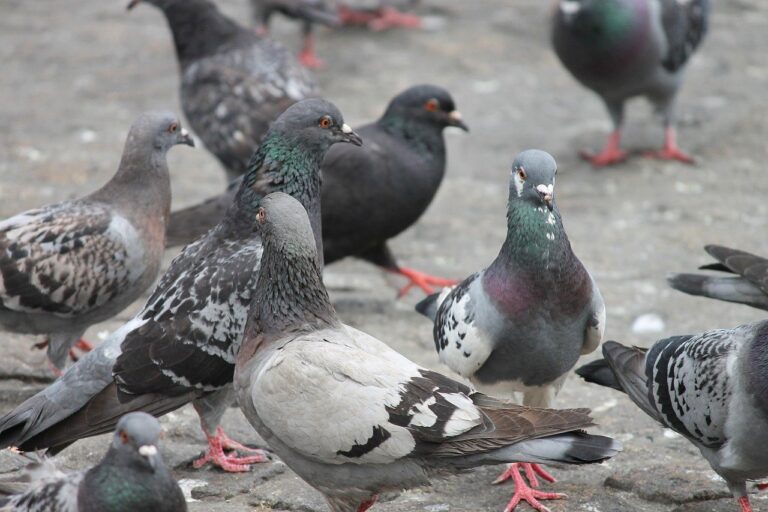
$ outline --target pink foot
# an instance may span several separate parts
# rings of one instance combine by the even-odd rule
[[[313,34],[309,34],[305,36],[302,49],[299,54],[298,58],[302,65],[310,69],[318,69],[324,67],[325,63],[316,56],[314,38]]]
[[[768,489],[768,483],[757,483],[756,486],[758,490],[762,491],[766,489]]]
[[[512,512],[521,501],[525,501],[535,510],[542,512],[550,512],[549,509],[539,502],[539,500],[547,500],[564,499],[567,495],[560,493],[548,493],[539,491],[535,489],[538,485],[536,474],[553,483],[556,479],[536,464],[520,463],[514,464],[510,464],[507,468],[493,483],[498,484],[506,481],[512,479],[515,485],[515,491],[513,496],[505,508],[503,512]],[[520,466],[522,466],[530,483],[530,487],[525,481],[520,473]]]
[[[375,495],[373,498],[360,504],[356,512],[365,512],[369,509],[375,504],[378,499],[378,495]]]
[[[665,139],[664,146],[661,150],[648,152],[644,153],[644,156],[663,160],[678,161],[689,164],[695,163],[695,160],[689,155],[685,153],[677,147],[676,133],[673,127],[668,127],[665,132]]]
[[[74,347],[79,349],[82,351],[87,352],[92,351],[94,347],[91,343],[84,339],[80,338],[74,345]]]
[[[422,25],[422,20],[417,16],[411,14],[403,13],[393,8],[384,8],[379,11],[379,15],[368,23],[368,27],[372,30],[377,31],[381,31],[396,28],[420,28]]]
[[[414,286],[418,287],[428,295],[434,293],[433,286],[451,286],[457,284],[458,281],[434,276],[409,268],[401,267],[396,272],[408,278],[410,282],[399,290],[398,294],[398,298],[405,296]]]
[[[204,455],[193,462],[193,468],[199,469],[209,462],[214,465],[228,472],[244,472],[250,470],[250,464],[265,462],[268,460],[267,453],[263,450],[249,448],[231,439],[226,435],[221,427],[217,427],[215,437],[206,432],[206,436],[208,440],[208,449]],[[238,457],[235,452],[228,454],[223,453],[225,449],[242,451],[256,454],[248,457]]]
[[[748,496],[743,496],[738,499],[738,503],[741,509],[741,512],[753,512],[752,509]]]
[[[604,167],[617,164],[627,159],[628,153],[620,148],[620,130],[614,130],[609,136],[605,146],[601,152],[597,154],[590,153],[584,151],[580,152],[580,156],[591,163],[594,167]]]

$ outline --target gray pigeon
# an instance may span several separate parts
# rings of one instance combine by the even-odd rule
[[[461,383],[417,365],[378,340],[339,321],[324,288],[312,228],[302,205],[285,194],[274,193],[265,198],[257,215],[264,241],[262,266],[235,372],[235,387],[242,410],[255,428],[287,465],[322,494],[333,512],[362,512],[373,506],[379,492],[427,485],[431,477],[455,473],[477,466],[511,461],[556,462],[582,464],[599,462],[616,454],[621,446],[610,438],[588,435],[580,430],[593,424],[587,409],[553,410],[528,408],[477,393]]]
[[[627,156],[620,143],[625,101],[640,95],[648,98],[662,116],[665,129],[665,141],[662,149],[648,155],[663,159],[693,163],[692,158],[678,149],[674,124],[674,100],[682,81],[686,63],[701,42],[707,29],[710,6],[709,0],[561,0],[554,14],[552,37],[555,51],[562,63],[577,80],[600,96],[608,109],[614,128],[603,150],[596,155],[582,154],[595,166],[611,165],[623,161]]]
[[[302,21],[303,41],[302,49],[297,59],[306,67],[311,68],[321,68],[325,63],[315,55],[314,24],[319,23],[329,26],[336,26],[340,24],[340,19],[334,2],[330,0],[250,0],[257,23],[257,32],[263,34],[267,32],[272,15],[277,12],[287,17]]]
[[[630,348],[609,340],[603,346],[604,358],[577,369],[577,373],[588,381],[623,391],[649,416],[682,435],[694,444],[713,468],[725,481],[744,512],[752,512],[745,482],[768,477],[768,375],[765,370],[768,360],[768,321],[728,329],[714,330],[695,335],[675,336],[658,341],[650,349]]]
[[[731,274],[727,277],[698,274],[676,273],[668,275],[668,281],[671,287],[688,294],[707,297],[730,302],[745,304],[759,309],[768,310],[768,259],[739,250],[716,245],[706,245],[705,250],[719,262],[699,267],[702,269],[719,271]]]
[[[441,361],[483,390],[511,397],[517,392],[522,392],[524,405],[549,408],[579,356],[595,350],[601,342],[605,327],[605,307],[596,283],[572,251],[554,197],[556,162],[547,152],[529,149],[519,154],[513,162],[507,213],[507,236],[499,254],[490,266],[471,276],[454,288],[430,296],[417,305],[417,310],[434,320],[434,341]],[[537,500],[551,495],[517,484],[513,501],[521,498],[535,507],[541,507]],[[535,488],[534,472],[551,481],[555,480],[539,466],[522,465]],[[496,482],[518,477],[519,466],[512,464]]]
[[[313,78],[282,45],[234,22],[222,14],[210,0],[132,0],[129,9],[142,2],[153,4],[164,12],[172,32],[181,74],[181,105],[192,129],[222,164],[230,181],[247,171],[249,158],[262,139],[272,121],[289,106],[300,99],[317,95],[317,87]]]
[[[328,153],[323,163],[322,214],[324,258],[326,264],[351,256],[363,259],[388,271],[405,276],[410,281],[401,291],[401,295],[416,285],[428,294],[433,292],[432,286],[447,286],[455,282],[399,265],[386,242],[414,224],[430,205],[444,177],[446,166],[446,150],[443,132],[447,126],[468,130],[448,90],[432,85],[417,85],[408,88],[392,99],[380,119],[357,130],[365,142],[363,146],[335,145]],[[234,182],[227,193],[190,208],[172,213],[168,231],[168,244],[187,242],[222,216],[236,189]]]
[[[0,447],[15,446],[25,451],[47,449],[49,453],[56,453],[77,440],[109,431],[124,413],[139,410],[160,416],[192,401],[209,443],[208,451],[195,465],[211,462],[227,471],[246,471],[249,464],[266,460],[261,450],[250,450],[228,438],[219,425],[222,415],[233,399],[231,384],[235,361],[260,268],[262,245],[261,235],[254,230],[254,216],[263,196],[273,191],[285,191],[297,198],[311,212],[317,245],[321,247],[320,216],[320,163],[329,147],[338,141],[360,144],[360,140],[343,121],[342,115],[334,105],[321,99],[307,99],[294,104],[273,123],[262,144],[251,160],[251,166],[225,218],[203,238],[188,246],[173,261],[141,311],[97,348],[79,361],[60,379],[0,419]],[[224,452],[229,449],[252,451],[254,455],[240,458]]]
[[[81,337],[89,326],[112,317],[138,298],[156,280],[164,251],[165,233],[170,207],[171,195],[166,153],[175,144],[194,144],[176,117],[169,113],[145,113],[136,120],[130,129],[117,172],[102,188],[83,198],[42,207],[18,214],[0,223],[0,327],[16,333],[48,335],[48,340],[38,346],[47,346],[49,360],[58,374],[64,368],[68,353],[75,343],[86,350],[91,348]]]
[[[34,481],[26,492],[6,498],[0,498],[0,511],[29,512],[125,512],[141,510],[156,512],[185,512],[187,508],[182,491],[164,464],[158,449],[158,445],[161,429],[159,422],[153,416],[140,412],[127,414],[118,422],[111,446],[101,462],[88,470],[67,474],[59,472],[49,459],[30,471]]]

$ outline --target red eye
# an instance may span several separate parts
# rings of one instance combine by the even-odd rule
[[[527,177],[527,175],[524,169],[525,168],[519,167],[517,170],[517,174],[519,178],[523,181],[525,181]]]
[[[332,125],[332,121],[330,117],[329,116],[325,116],[321,118],[319,122],[319,126],[326,129],[330,127]]]
[[[178,129],[178,123],[175,122],[170,124],[167,130],[170,133],[175,133]]]
[[[266,213],[264,208],[259,208],[259,209],[256,214],[256,220],[261,224],[265,223],[266,217]]]
[[[440,106],[438,100],[433,98],[433,99],[428,100],[425,104],[425,109],[430,112],[434,112],[438,110]]]
[[[122,430],[119,434],[121,441],[125,444],[127,444],[129,441],[129,437],[127,433],[123,431]]]

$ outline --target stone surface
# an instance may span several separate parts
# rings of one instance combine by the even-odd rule
[[[599,100],[581,87],[561,68],[549,47],[547,17],[552,6],[539,0],[423,0],[424,9],[439,20],[429,31],[372,33],[358,30],[318,32],[318,52],[329,64],[318,76],[327,97],[338,104],[353,127],[379,116],[388,98],[412,83],[432,82],[450,89],[472,132],[448,131],[449,163],[445,181],[426,216],[391,245],[404,265],[459,279],[492,261],[505,234],[504,211],[510,162],[518,151],[534,146],[549,151],[559,160],[558,201],[573,248],[598,281],[608,308],[607,338],[645,346],[663,336],[736,325],[764,318],[761,311],[684,296],[665,287],[666,272],[690,270],[708,261],[701,247],[706,243],[721,243],[768,255],[768,239],[762,236],[768,217],[768,181],[765,177],[768,70],[764,50],[768,44],[768,5],[762,0],[743,0],[715,3],[710,36],[693,60],[678,103],[681,146],[699,158],[696,167],[635,158],[615,169],[594,170],[577,158],[576,149],[600,147],[610,124]],[[76,0],[53,2],[4,0],[0,12],[0,218],[43,204],[84,194],[107,180],[116,168],[129,123],[143,110],[162,108],[179,111],[177,67],[166,24],[157,10],[144,5],[127,14],[122,1]],[[600,432],[617,436],[626,444],[623,455],[595,467],[551,469],[560,482],[545,487],[568,493],[568,500],[550,503],[554,512],[714,512],[738,510],[724,486],[689,442],[660,428],[617,392],[585,385],[572,376],[558,399],[558,405],[593,407]],[[277,461],[260,465],[249,473],[232,475],[209,469],[193,471],[188,463],[204,450],[204,439],[192,409],[184,408],[165,417],[164,456],[178,477],[208,484],[191,489],[192,512],[318,512],[328,510],[318,494]],[[380,338],[419,363],[443,371],[434,355],[430,324],[412,310],[419,293],[395,301],[397,281],[362,262],[345,261],[327,268],[326,279],[339,314],[345,321]],[[512,491],[510,485],[490,486],[501,467],[489,467],[386,498],[372,510],[384,512],[473,512],[502,510]],[[34,338],[2,333],[3,356],[0,360],[0,414],[41,388],[50,378],[42,352],[29,350]],[[221,190],[225,176],[207,151],[176,148],[169,155],[175,207],[191,204]],[[629,105],[626,144],[632,150],[660,145],[662,132],[643,101]],[[106,449],[109,435],[78,442],[56,457],[64,468],[75,469],[98,461]],[[223,423],[232,437],[253,445],[262,443],[238,410],[229,410]],[[87,338],[97,342],[132,315],[139,303],[115,318],[89,330]],[[659,333],[632,333],[634,319],[649,312],[660,316],[664,325]],[[297,48],[299,27],[277,20],[273,33]],[[248,21],[247,0],[219,0],[226,12]],[[26,459],[0,452],[0,474],[19,469]],[[767,496],[755,494],[755,509],[768,509]]]

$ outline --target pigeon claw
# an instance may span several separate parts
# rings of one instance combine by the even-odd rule
[[[608,137],[605,147],[597,154],[584,151],[580,152],[580,156],[591,163],[595,167],[604,167],[614,165],[622,162],[626,160],[628,156],[627,152],[622,150],[620,146],[621,135],[619,130],[614,130]]]
[[[249,472],[251,464],[260,463],[268,461],[268,454],[263,450],[250,448],[233,440],[226,435],[221,427],[217,427],[215,436],[206,433],[208,441],[208,449],[204,455],[193,462],[193,467],[198,470],[208,463],[218,467],[227,472]],[[251,456],[241,457],[237,456],[237,451],[241,451],[255,454]],[[224,449],[235,450],[229,454],[225,453]]]
[[[743,496],[738,499],[738,503],[740,507],[741,512],[753,512],[748,496]]]
[[[370,499],[360,504],[356,512],[365,512],[371,508],[377,501],[378,499],[378,495],[375,495]]]
[[[342,24],[347,25],[367,26],[370,30],[381,31],[393,28],[420,28],[422,25],[422,20],[417,16],[401,12],[396,9],[388,7],[375,10],[359,10],[350,8],[342,5],[338,10],[338,15]]]
[[[322,69],[325,65],[325,61],[317,57],[314,51],[303,50],[298,56],[300,63],[305,67],[309,69]]]
[[[458,281],[434,276],[409,268],[400,268],[395,271],[409,279],[409,283],[402,287],[398,293],[398,298],[402,298],[414,287],[420,288],[425,294],[430,295],[435,292],[433,286],[445,287],[446,286],[452,286],[458,283]]]
[[[84,352],[90,352],[95,347],[91,343],[84,339],[80,338],[75,342],[74,347],[79,349]]]
[[[676,147],[665,147],[657,151],[651,151],[643,153],[643,157],[652,158],[669,161],[677,161],[688,164],[694,164],[695,160],[689,155],[685,153]]]
[[[510,512],[514,511],[521,501],[525,501],[535,510],[542,512],[551,512],[550,509],[543,505],[539,500],[550,500],[563,499],[567,497],[564,493],[552,493],[539,491],[534,488],[539,485],[534,473],[538,473],[543,478],[554,482],[554,478],[535,464],[519,463],[509,464],[507,468],[493,484],[501,483],[507,480],[512,479],[515,485],[515,492],[505,508],[503,512]],[[520,473],[520,466],[522,466],[529,480],[533,477],[530,487],[525,481]]]

